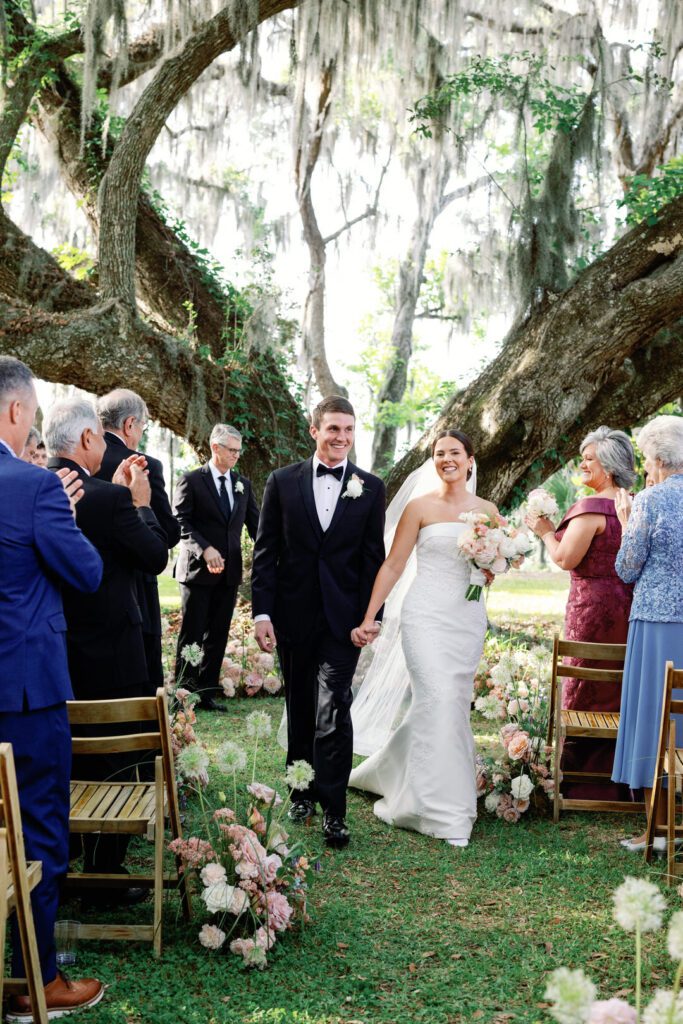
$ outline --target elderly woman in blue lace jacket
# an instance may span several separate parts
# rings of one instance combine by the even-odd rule
[[[665,663],[670,659],[678,667],[683,667],[683,417],[659,416],[648,423],[639,433],[638,444],[645,457],[645,468],[655,485],[639,493],[632,502],[627,492],[619,492],[616,501],[617,513],[624,529],[621,546],[616,561],[616,570],[623,581],[635,583],[630,619],[621,700],[621,715],[612,780],[625,783],[634,789],[643,787],[648,805],[653,785],[660,723]],[[645,840],[643,836],[622,843],[630,849],[643,849]]]

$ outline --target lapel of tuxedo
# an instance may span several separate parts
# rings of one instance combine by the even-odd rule
[[[225,513],[208,463],[201,467],[200,472],[205,483],[213,500],[224,519],[228,518]]]
[[[351,475],[357,471],[356,466],[347,461],[342,483],[342,487],[335,508],[332,519],[324,536],[328,536],[337,525],[342,518],[349,504],[352,499],[342,497],[346,489],[347,482]]]
[[[233,501],[230,516],[230,520],[233,517],[237,508],[238,501],[242,498],[242,494],[238,492],[236,488],[240,478],[237,472],[231,469],[230,474],[230,481],[231,479]]]
[[[303,502],[310,520],[313,529],[317,538],[321,540],[323,533],[317,512],[313,490],[313,467],[312,457],[301,463],[298,478],[298,482]]]

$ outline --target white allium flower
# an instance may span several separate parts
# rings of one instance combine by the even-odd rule
[[[206,780],[209,763],[209,756],[204,747],[197,743],[192,743],[181,750],[176,758],[176,765],[178,773],[185,780],[193,779],[202,782]]]
[[[529,776],[523,774],[512,779],[510,788],[512,796],[516,799],[521,800],[527,800],[533,792],[535,787]]]
[[[292,763],[287,769],[285,776],[285,781],[289,788],[293,790],[305,790],[312,782],[315,775],[313,768],[309,763],[303,760],[299,760]]]
[[[504,688],[513,682],[512,676],[513,666],[509,667],[501,660],[499,663],[491,669],[490,675],[494,685],[498,685]]]
[[[226,933],[216,926],[208,924],[204,924],[198,936],[201,945],[208,949],[217,950],[222,946],[226,938]]]
[[[190,664],[191,666],[196,667],[200,665],[203,659],[203,652],[201,647],[197,643],[193,643],[184,646],[181,650],[180,654],[182,659]]]
[[[674,960],[683,961],[683,911],[676,911],[670,920],[667,940],[667,944],[670,955]]]
[[[485,695],[477,697],[475,701],[475,709],[479,712],[488,720],[497,720],[499,716],[500,703],[497,697],[490,693]]]
[[[595,998],[596,988],[582,970],[571,970],[565,967],[560,967],[550,975],[544,996],[555,1004],[550,1011],[551,1015],[561,1024],[586,1024],[591,1005]]]
[[[661,989],[656,991],[655,996],[642,1013],[642,1024],[683,1024],[683,993],[679,993],[674,1006],[673,1002],[673,992]]]
[[[497,809],[500,799],[500,794],[494,791],[487,795],[484,802],[486,810],[491,813],[495,813]]]
[[[646,880],[633,877],[626,877],[624,882],[613,894],[615,920],[626,931],[635,931],[639,928],[642,933],[659,929],[662,923],[662,915],[666,907],[664,898],[657,886]]]
[[[242,771],[246,768],[247,762],[247,754],[239,745],[231,741],[226,741],[217,748],[214,759],[216,766],[221,773],[231,775]]]
[[[247,716],[246,723],[247,733],[251,738],[260,739],[268,737],[271,733],[271,719],[267,712],[263,711],[255,711]]]

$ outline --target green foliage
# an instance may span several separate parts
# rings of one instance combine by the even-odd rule
[[[11,202],[13,195],[13,189],[22,173],[28,173],[31,169],[31,165],[19,142],[15,140],[4,169],[1,185],[1,196],[2,202]]]
[[[618,206],[626,209],[626,224],[635,225],[645,221],[650,227],[659,221],[662,208],[668,203],[683,194],[683,157],[676,157],[658,168],[658,172],[655,176],[637,175],[629,180],[628,188]]]
[[[68,272],[77,280],[84,280],[91,276],[94,268],[94,262],[91,256],[84,250],[74,246],[63,244],[53,249],[52,252],[61,268]]]

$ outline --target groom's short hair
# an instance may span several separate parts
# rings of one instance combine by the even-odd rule
[[[342,396],[330,396],[325,398],[313,409],[311,418],[312,424],[315,428],[319,428],[326,413],[343,413],[355,417],[355,411],[350,401]]]

